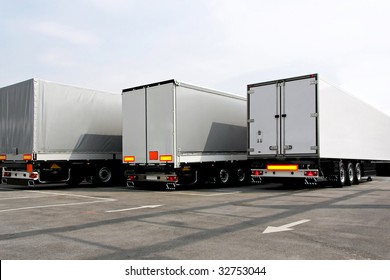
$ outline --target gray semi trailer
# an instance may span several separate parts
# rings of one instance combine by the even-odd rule
[[[358,184],[365,176],[369,179],[375,172],[375,161],[386,162],[390,160],[390,149],[387,140],[390,136],[390,117],[335,86],[319,78],[318,74],[308,75],[247,85],[248,107],[248,157],[251,163],[251,177],[254,182],[259,182],[266,179],[278,180],[290,182],[294,179],[299,179],[308,184],[316,184],[320,180],[328,180],[341,187],[345,185]]]
[[[129,187],[136,184],[161,183],[168,189],[175,189],[177,185],[187,185],[199,182],[216,182],[222,184],[227,184],[231,182],[243,182],[249,177],[247,164],[246,145],[246,98],[173,80],[140,86],[123,90],[123,161],[126,165],[128,170],[127,178]]]
[[[120,170],[122,170],[122,161],[121,95],[103,92],[34,79],[4,87],[0,89],[0,166],[2,170],[2,184],[21,184],[33,186],[38,183],[49,183],[66,182],[70,184],[77,184],[87,177],[100,184],[109,184],[116,178],[120,177]]]

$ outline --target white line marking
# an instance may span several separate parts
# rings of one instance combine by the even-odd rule
[[[43,196],[26,196],[16,197],[0,198],[0,201],[7,200],[25,199],[32,199],[39,198],[48,197],[52,197],[55,195],[49,195],[45,196],[41,195]]]
[[[92,199],[93,201],[82,202],[68,203],[57,204],[45,205],[32,206],[28,207],[24,207],[8,209],[0,210],[0,213],[7,212],[35,209],[46,208],[52,208],[57,207],[70,206],[88,204],[107,202],[111,202],[116,201],[116,199],[106,198],[104,198],[89,196],[75,194],[63,193],[52,192],[33,190],[27,190],[27,192],[33,193],[37,193],[47,195],[46,197],[52,196],[66,196],[71,197],[88,199]],[[30,197],[26,197],[6,198],[0,199],[1,200],[13,199],[24,198],[32,199],[37,197],[32,196]],[[41,197],[45,197],[46,196],[39,196]]]
[[[50,208],[66,206],[80,205],[87,204],[99,203],[115,201],[114,199],[108,199],[104,201],[102,200],[86,202],[70,203],[61,204],[47,205],[35,206],[18,208],[10,209],[0,210],[0,213],[4,212],[8,212],[24,210],[35,209],[46,208]]]
[[[36,193],[50,194],[54,195],[63,196],[77,197],[90,199],[107,200],[112,200],[114,199],[106,198],[102,198],[90,196],[80,195],[76,194],[62,193],[50,192],[34,190],[30,190],[29,192]]]
[[[105,211],[108,213],[120,212],[136,210],[140,209],[151,208],[155,208],[163,206],[164,205],[147,205],[145,206],[136,207],[132,208],[122,209],[115,210],[111,210]]]
[[[241,191],[236,191],[234,192],[229,192],[227,193],[223,192],[219,193],[205,194],[200,193],[182,192],[172,192],[172,194],[178,194],[182,195],[197,196],[210,197],[215,196],[232,195],[234,194],[241,193]]]

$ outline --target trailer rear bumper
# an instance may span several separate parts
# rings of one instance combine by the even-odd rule
[[[3,184],[7,184],[8,181],[13,181],[17,180],[24,181],[30,181],[32,182],[39,181],[39,177],[40,177],[38,172],[34,172],[16,171],[8,171],[4,169],[3,168],[2,175],[2,182]]]
[[[42,179],[39,172],[34,171],[30,172],[26,171],[16,171],[8,170],[4,167],[2,170],[2,177],[1,182],[2,184],[15,185],[21,185],[34,186],[37,184],[58,183],[64,183],[69,181],[70,177],[70,170],[68,171],[68,175],[66,179],[65,180],[55,181],[48,181],[42,180]]]
[[[300,169],[292,171],[290,170],[278,170],[258,169],[251,169],[251,172],[252,182],[254,178],[256,180],[259,178],[291,178],[303,178],[301,179],[310,178],[318,178],[319,176],[319,170],[317,169]]]
[[[127,186],[133,188],[137,183],[144,184],[165,184],[167,190],[175,190],[177,186],[187,186],[194,185],[198,183],[198,173],[196,170],[191,176],[190,173],[186,173],[179,175],[175,173],[157,173],[137,174],[133,174],[127,175]]]

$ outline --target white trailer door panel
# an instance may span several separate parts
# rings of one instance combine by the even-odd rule
[[[134,163],[145,163],[147,158],[146,153],[146,96],[145,98],[146,90],[143,88],[136,90],[123,94],[123,105],[123,136],[126,141],[127,142],[123,141],[123,156],[134,156]]]
[[[174,83],[170,83],[147,88],[147,112],[146,119],[147,127],[146,131],[147,163],[173,162],[174,158]]]
[[[316,108],[316,80],[314,77],[306,79],[288,81],[281,87],[282,105],[282,116],[281,120],[282,128],[282,154],[311,154],[316,153],[317,140],[316,125],[317,127]]]
[[[278,135],[280,128],[280,122],[278,118],[275,117],[279,115],[280,106],[278,105],[279,95],[275,84],[271,84],[253,88],[248,96],[249,107],[249,129],[250,133],[249,140],[250,155],[276,155],[279,150],[280,141]]]
[[[293,79],[281,80],[268,83],[254,85],[248,89],[249,113],[249,156],[261,155],[266,156],[310,155],[318,153],[317,134],[317,87],[316,76],[309,76],[298,79]]]

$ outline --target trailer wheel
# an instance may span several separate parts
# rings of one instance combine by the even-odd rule
[[[362,174],[361,165],[358,161],[358,163],[356,163],[355,167],[355,171],[354,184],[360,184],[362,179]]]
[[[219,184],[223,185],[227,185],[230,181],[230,173],[228,169],[224,167],[223,167],[218,170],[217,179]]]
[[[238,167],[236,171],[236,178],[238,183],[240,184],[244,184],[246,182],[247,176],[245,169],[244,169],[240,167]]]
[[[339,163],[338,178],[336,186],[342,188],[346,183],[346,169],[344,164],[341,160]]]
[[[351,186],[353,184],[355,176],[355,169],[352,163],[350,162],[348,162],[346,170],[346,178],[345,185],[347,186]]]
[[[98,166],[95,171],[95,175],[93,180],[93,184],[94,183],[98,185],[110,185],[113,181],[113,174],[111,168],[107,166]]]

